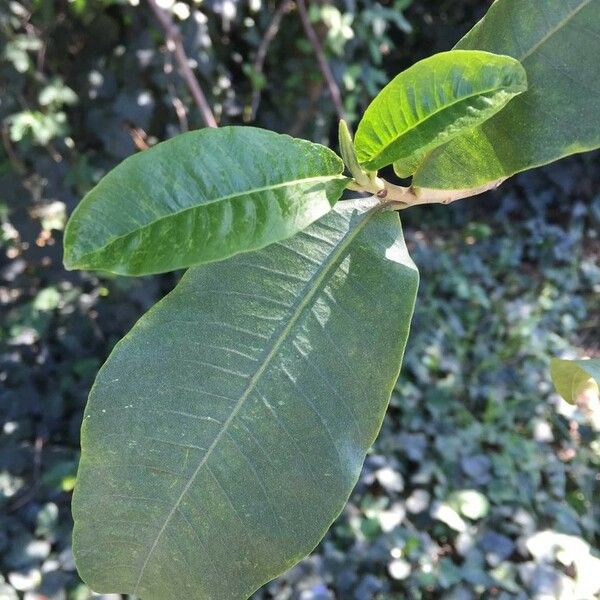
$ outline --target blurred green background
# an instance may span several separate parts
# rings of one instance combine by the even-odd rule
[[[600,155],[594,152],[513,178],[494,193],[447,207],[421,207],[402,214],[411,254],[421,270],[422,284],[405,363],[385,424],[348,506],[312,556],[255,594],[256,599],[315,600],[470,599],[474,598],[587,600],[600,597],[600,414],[567,405],[553,393],[547,368],[550,356],[600,356]],[[77,577],[70,549],[70,497],[75,479],[82,408],[97,370],[116,342],[143,312],[175,284],[177,275],[130,279],[64,272],[61,263],[62,231],[67,215],[99,178],[123,158],[183,130],[201,127],[203,123],[146,0],[0,0],[0,435],[0,600],[82,600],[93,595]],[[220,124],[252,124],[335,145],[337,116],[293,2],[282,13],[280,26],[261,60],[278,2],[263,0],[160,0],[181,31],[186,52]],[[482,0],[309,1],[309,13],[343,97],[345,110],[353,124],[372,96],[397,72],[426,55],[449,48],[484,13],[490,2]]]

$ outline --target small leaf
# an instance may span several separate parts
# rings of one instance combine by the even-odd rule
[[[600,380],[600,359],[572,360],[567,360],[555,358],[551,359],[550,369],[551,377],[557,392],[569,403],[575,403],[580,396],[589,390],[597,396],[599,392]]]
[[[462,515],[470,519],[475,520],[481,519],[487,515],[489,511],[489,500],[480,492],[473,489],[466,489],[453,492],[448,496],[447,504]]]
[[[371,182],[369,174],[362,169],[357,159],[351,133],[345,120],[341,119],[339,123],[338,134],[338,140],[341,155],[345,165],[352,175],[356,183],[362,186],[369,186]]]
[[[457,44],[456,48],[482,50],[511,56],[523,63],[529,83],[528,91],[515,99],[505,109],[472,131],[433,151],[415,173],[413,184],[423,188],[458,189],[481,187],[489,182],[505,178],[519,172],[554,161],[570,154],[591,150],[600,146],[600,60],[600,8],[598,0],[538,0],[534,2],[519,0],[495,0],[484,18]]]
[[[339,198],[348,180],[342,175],[343,163],[332,151],[320,145],[259,129],[247,127],[225,127],[218,129],[205,129],[183,134],[127,159],[102,179],[74,211],[65,231],[65,266],[69,269],[93,269],[131,275],[158,273],[222,259],[241,252],[257,249],[293,235],[324,215]]]
[[[455,50],[438,54],[417,63],[394,78],[369,105],[357,129],[355,144],[359,162],[368,169],[376,170],[393,163],[396,171],[402,178],[411,175],[428,152],[458,135],[480,124],[498,112],[515,96],[527,88],[526,74],[519,62],[512,58],[478,51]]]
[[[468,529],[467,525],[460,515],[455,507],[451,506],[447,503],[441,502],[435,502],[430,510],[431,517],[444,523],[453,530],[460,532],[464,532]]]
[[[358,478],[365,455],[379,431],[404,352],[419,276],[407,253],[397,213],[369,210],[360,202],[344,202],[305,231],[284,242],[230,260],[189,270],[174,291],[148,312],[115,348],[96,379],[83,420],[81,460],[73,503],[75,556],[81,577],[97,592],[128,592],[149,600],[172,598],[232,600],[246,598],[257,588],[293,565],[314,548],[343,507]]]

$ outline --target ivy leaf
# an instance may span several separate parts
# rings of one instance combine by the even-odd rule
[[[550,367],[551,377],[557,391],[568,403],[575,403],[579,396],[589,390],[598,395],[600,383],[600,359],[574,360],[568,360],[553,358]]]
[[[96,591],[132,593],[148,600],[171,598],[240,600],[311,552],[341,510],[358,478],[366,452],[378,433],[400,367],[416,295],[418,275],[405,246],[397,213],[366,209],[365,201],[344,202],[304,232],[257,252],[241,255],[225,262],[190,269],[173,292],[151,309],[116,347],[98,375],[85,412],[82,431],[82,453],[73,503],[75,557],[81,577]]]
[[[500,113],[474,130],[435,150],[419,168],[412,182],[418,187],[450,189],[474,188],[505,178],[521,171],[545,164],[571,154],[591,150],[600,146],[599,109],[600,85],[600,8],[597,0],[540,0],[533,3],[516,0],[496,0],[486,15],[455,47],[462,49],[478,49],[512,56],[520,61],[526,69],[529,86],[528,91],[514,100]]]
[[[91,269],[129,275],[139,275],[163,272],[226,258],[241,252],[258,249],[293,235],[324,215],[340,197],[347,181],[342,175],[343,163],[335,153],[321,145],[260,129],[247,127],[226,127],[218,129],[205,129],[183,134],[127,159],[102,179],[74,211],[65,231],[65,265],[67,269]]]
[[[429,151],[467,130],[480,124],[498,112],[515,96],[527,88],[526,74],[521,65],[513,58],[477,51],[455,50],[434,55],[419,62],[397,76],[381,91],[368,107],[357,129],[355,144],[359,162],[369,170],[376,170],[393,163],[396,171],[402,177],[410,176]]]

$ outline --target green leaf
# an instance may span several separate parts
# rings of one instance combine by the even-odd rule
[[[357,159],[351,133],[345,120],[341,119],[339,123],[338,132],[338,141],[341,155],[346,167],[350,172],[354,180],[358,185],[365,186],[371,185],[371,180],[368,173],[363,170]]]
[[[512,56],[521,61],[526,70],[529,84],[528,91],[515,99],[503,111],[468,134],[455,139],[432,153],[416,172],[413,182],[417,186],[427,188],[460,189],[478,187],[528,169],[548,163],[570,154],[587,151],[600,146],[600,60],[600,9],[597,0],[539,0],[533,3],[520,0],[496,0],[486,15],[455,47],[463,49],[478,49]]]
[[[465,489],[452,492],[447,499],[447,504],[456,511],[469,519],[476,520],[483,518],[489,513],[489,501],[479,490]]]
[[[188,271],[174,291],[149,311],[119,343],[99,373],[86,408],[82,430],[82,455],[73,503],[75,556],[81,577],[97,592],[131,592],[146,600],[185,599],[241,599],[297,562],[314,548],[343,507],[359,475],[365,454],[379,431],[403,355],[418,286],[418,273],[407,253],[397,213],[366,210],[364,201],[343,202],[303,233],[265,249]]]
[[[600,359],[572,360],[568,360],[552,358],[550,367],[551,377],[557,391],[568,403],[574,403],[580,395],[588,390],[593,391],[596,395],[599,393],[600,379]]]
[[[240,252],[258,249],[293,235],[324,215],[339,198],[348,180],[342,176],[343,163],[332,151],[320,145],[259,129],[247,127],[225,127],[218,129],[205,129],[183,134],[127,159],[102,179],[74,211],[65,231],[65,266],[69,269],[93,269],[131,275],[158,273],[226,258]]]
[[[357,129],[355,144],[359,162],[369,170],[377,170],[394,162],[396,172],[402,176],[410,176],[427,153],[465,131],[478,125],[499,111],[515,96],[528,88],[525,72],[519,62],[511,58],[478,51],[455,50],[434,55],[417,63],[394,78],[369,105]]]

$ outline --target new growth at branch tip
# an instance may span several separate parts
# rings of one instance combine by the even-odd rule
[[[348,126],[345,120],[341,119],[339,123],[339,145],[342,158],[353,179],[347,187],[351,190],[361,192],[370,193],[388,204],[390,208],[395,210],[407,207],[409,204],[404,200],[410,198],[410,188],[393,185],[383,179],[378,177],[376,171],[366,171],[360,164],[357,158],[352,136]]]
[[[377,171],[366,171],[360,164],[357,158],[352,136],[347,123],[342,119],[339,123],[339,146],[343,161],[353,179],[347,186],[349,190],[371,194],[386,204],[387,210],[401,210],[412,206],[424,204],[449,204],[457,200],[471,197],[496,188],[507,179],[506,177],[490,182],[480,187],[465,189],[433,189],[410,186],[406,187],[393,184],[382,178],[378,177]]]

